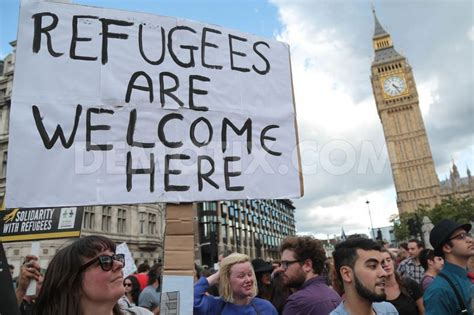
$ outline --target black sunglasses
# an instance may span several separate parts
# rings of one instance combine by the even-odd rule
[[[114,260],[119,262],[122,263],[122,267],[126,266],[125,265],[125,258],[124,254],[115,254],[110,256],[108,255],[102,255],[98,256],[80,267],[80,271],[84,270],[98,261],[100,266],[101,267],[103,271],[108,271],[112,270]]]

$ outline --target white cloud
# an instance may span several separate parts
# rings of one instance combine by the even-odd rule
[[[470,30],[468,31],[467,35],[469,39],[469,40],[474,41],[474,26],[471,26]]]
[[[391,215],[397,213],[395,192],[381,124],[377,114],[370,81],[370,66],[373,58],[372,43],[373,21],[369,2],[358,1],[357,5],[345,2],[273,0],[279,10],[282,31],[275,36],[290,45],[297,112],[300,134],[305,191],[305,197],[296,201],[296,219],[298,232],[325,238],[327,234],[340,234],[342,226],[346,233],[367,233],[369,224],[366,200],[370,200],[374,227],[387,226]],[[468,101],[472,109],[472,94],[461,87],[454,93],[453,89],[446,89],[447,84],[456,85],[460,80],[459,73],[448,65],[465,59],[466,46],[461,40],[453,38],[453,31],[437,32],[436,39],[421,34],[432,33],[433,24],[447,30],[448,25],[439,25],[447,9],[442,2],[429,7],[429,12],[417,10],[413,15],[423,15],[424,22],[409,26],[400,22],[407,13],[394,3],[384,3],[382,23],[393,36],[396,49],[408,58],[416,77],[421,111],[427,125],[442,128],[438,133],[430,132],[436,136],[430,139],[430,144],[436,143],[435,159],[448,145],[451,153],[464,158],[473,150],[465,147],[466,131],[452,128],[454,122],[450,117]],[[454,45],[438,44],[449,39],[463,48],[456,50]],[[436,137],[439,133],[455,135],[453,139]],[[469,82],[473,81],[472,72],[463,72]],[[445,155],[449,152],[444,152],[439,166],[445,167]],[[468,37],[473,41],[474,27],[470,28]],[[449,53],[457,54],[454,61],[449,59]],[[453,95],[457,95],[460,99],[453,102]],[[425,44],[419,45],[422,36]],[[439,120],[441,112],[446,114]],[[472,46],[470,60],[472,64]]]
[[[368,235],[371,225],[369,211],[366,202],[368,199],[372,221],[374,228],[388,225],[388,217],[393,214],[397,213],[396,204],[393,199],[394,193],[393,189],[385,189],[387,190],[374,191],[366,195],[360,192],[353,193],[350,201],[334,203],[334,205],[325,207],[316,205],[305,211],[299,211],[295,217],[298,223],[298,233],[307,234],[312,234],[316,237],[326,240],[328,233],[332,238],[333,234],[339,234],[343,227],[346,234],[363,233]]]
[[[419,102],[421,111],[423,116],[428,115],[431,105],[435,104],[435,103],[439,102],[440,98],[439,91],[438,92],[439,84],[439,80],[437,76],[434,76],[426,81],[424,81],[417,85],[417,88],[419,96]]]

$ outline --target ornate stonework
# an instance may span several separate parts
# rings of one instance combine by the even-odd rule
[[[413,212],[421,205],[432,207],[445,198],[452,197],[459,198],[474,197],[474,183],[468,168],[467,177],[461,178],[454,162],[450,177],[440,183],[437,176],[427,135],[419,105],[419,100],[416,85],[411,67],[405,58],[395,50],[390,34],[385,31],[378,20],[374,10],[375,27],[373,39],[373,44],[375,55],[371,67],[371,82],[378,112],[383,128],[397,196],[397,204],[399,213]]]

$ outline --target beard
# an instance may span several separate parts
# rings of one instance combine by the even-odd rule
[[[283,277],[283,281],[285,286],[291,288],[299,289],[304,283],[306,281],[306,277],[304,272],[302,270],[298,270],[294,276],[290,278],[291,277]]]
[[[385,300],[386,300],[386,295],[384,292],[380,294],[378,294],[373,291],[372,291],[363,285],[356,276],[354,277],[355,281],[355,287],[358,294],[358,295],[367,300],[371,302],[381,302]]]

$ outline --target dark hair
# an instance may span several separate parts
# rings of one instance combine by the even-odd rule
[[[106,237],[93,235],[82,238],[76,240],[71,244],[58,251],[49,264],[46,273],[43,284],[36,302],[35,310],[35,314],[50,315],[66,314],[71,315],[80,315],[84,312],[81,307],[82,284],[83,274],[80,268],[88,259],[95,257],[99,253],[108,250],[115,252],[115,243]],[[113,310],[114,314],[120,314],[119,306],[116,304]]]
[[[150,269],[148,273],[148,280],[147,285],[151,285],[155,283],[156,279],[157,280],[159,281],[161,276],[161,269],[162,265],[159,263],[155,263]]]
[[[408,243],[406,242],[401,243],[399,244],[399,248],[402,248],[406,250],[407,252],[408,248]]]
[[[409,243],[413,242],[416,243],[418,248],[424,248],[424,246],[422,242],[420,240],[416,239],[411,239],[407,242]]]
[[[283,242],[280,247],[280,254],[285,250],[292,250],[295,254],[295,258],[301,262],[303,262],[309,258],[312,262],[312,268],[314,273],[321,275],[324,268],[324,264],[326,259],[325,251],[320,241],[311,236],[294,236],[290,237],[287,237]]]
[[[381,245],[370,239],[359,237],[349,239],[336,245],[333,254],[334,264],[337,275],[339,280],[342,281],[342,277],[340,273],[340,268],[343,266],[348,266],[353,269],[356,261],[358,257],[357,248],[365,251],[375,250],[376,251],[381,251]]]
[[[451,247],[452,248],[454,246],[452,240],[449,240],[449,239],[437,247],[437,249],[435,249],[435,255],[443,258],[444,260],[445,258],[445,253],[443,249],[444,245],[447,245]]]
[[[201,267],[199,266],[195,263],[194,262],[195,278],[198,280],[201,276]]]
[[[407,278],[402,279],[398,272],[396,270],[396,263],[395,259],[394,254],[387,249],[385,248],[381,248],[380,252],[384,253],[388,253],[390,256],[392,260],[394,268],[394,276],[397,283],[401,292],[406,296],[412,298],[412,294],[408,287]]]
[[[145,262],[145,263],[140,264],[137,268],[137,273],[140,273],[147,272],[151,269],[150,268],[149,264]]]
[[[426,272],[428,269],[428,260],[434,260],[435,256],[436,256],[434,251],[431,249],[425,249],[421,251],[419,257],[420,263],[425,270]]]
[[[200,274],[200,276],[206,277],[206,278],[213,274],[210,270],[206,269],[203,269]]]
[[[124,279],[124,284],[126,279],[130,280],[132,284],[131,297],[132,295],[132,302],[136,305],[138,305],[138,301],[140,293],[140,285],[136,277],[132,275],[130,275]]]

